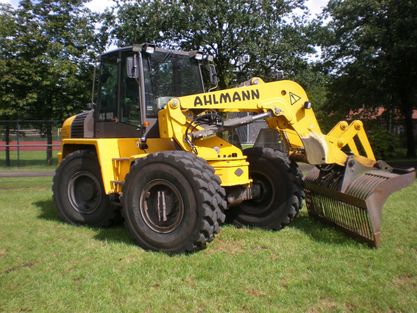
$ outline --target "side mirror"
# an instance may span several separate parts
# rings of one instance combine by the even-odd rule
[[[209,73],[210,83],[215,86],[219,85],[218,84],[218,78],[215,65],[214,64],[210,64],[208,65],[209,69]]]
[[[132,55],[134,56],[130,56],[126,58],[126,65],[127,77],[137,79],[139,78],[139,68],[136,54]]]

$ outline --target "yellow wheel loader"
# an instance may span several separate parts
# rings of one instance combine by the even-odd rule
[[[333,224],[378,247],[380,241],[380,224],[382,207],[389,194],[412,183],[415,178],[414,169],[406,170],[395,169],[381,161],[376,161],[361,121],[340,122],[327,134],[322,133],[306,93],[300,85],[287,79],[268,83],[256,77],[234,88],[219,91],[209,87],[216,85],[217,77],[211,58],[201,53],[165,50],[150,44],[142,44],[123,48],[101,55],[97,107],[68,118],[62,125],[62,147],[58,156],[59,162],[53,182],[54,201],[59,215],[66,223],[108,226],[122,214],[125,224],[135,241],[143,248],[171,253],[189,252],[204,248],[214,237],[227,216],[232,223],[278,230],[289,224],[297,215],[305,197],[309,215]],[[263,119],[268,127],[261,130],[254,146],[244,150],[228,136],[235,128]],[[315,166],[304,179],[295,162],[304,162]],[[246,116],[230,117],[231,113],[245,112]]]

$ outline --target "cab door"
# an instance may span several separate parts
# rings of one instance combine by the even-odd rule
[[[141,137],[142,133],[140,129],[141,122],[139,90],[139,84],[137,79],[128,77],[126,67],[126,58],[134,56],[132,51],[115,51],[117,52],[105,54],[101,56],[100,78],[97,113],[96,111],[95,138],[122,138]]]

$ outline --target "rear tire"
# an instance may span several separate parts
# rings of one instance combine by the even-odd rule
[[[176,151],[169,151],[147,155],[149,156],[136,160],[125,180],[122,199],[124,220],[127,228],[137,243],[143,248],[171,253],[190,252],[205,248],[207,242],[212,240],[226,218],[223,212],[226,206],[224,189],[220,185],[220,180],[214,173],[213,168],[208,165],[206,161],[188,152]]]
[[[101,227],[105,227],[109,226],[118,218],[120,210],[116,206],[112,205],[104,190],[101,173],[96,154],[92,151],[88,150],[79,150],[69,154],[62,160],[55,173],[52,189],[53,193],[53,199],[59,215],[61,219],[71,224],[86,225]]]
[[[238,226],[246,225],[275,230],[281,229],[290,223],[295,218],[302,206],[303,199],[305,198],[301,171],[300,172],[296,163],[289,160],[288,155],[280,151],[267,148],[252,148],[244,150],[244,154],[248,156],[250,177],[253,179],[253,183],[260,187],[261,193],[259,198],[242,202],[238,207],[232,208],[227,211],[228,220]]]

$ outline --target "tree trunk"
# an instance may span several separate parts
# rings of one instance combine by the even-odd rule
[[[404,116],[404,123],[406,134],[407,159],[408,158],[412,158],[416,157],[416,147],[415,142],[412,116],[413,110],[412,106],[410,101],[408,101],[409,97],[408,97],[403,93],[401,97],[401,106],[402,112]]]
[[[9,167],[11,166],[10,153],[10,127],[9,123],[6,122],[5,135],[5,146],[6,144],[5,151],[5,156],[6,166]]]
[[[405,115],[405,126],[406,132],[407,152],[407,158],[412,158],[416,157],[416,147],[415,143],[414,134],[412,115],[412,110]]]
[[[52,123],[48,123],[46,132],[47,136],[47,148],[46,152],[47,156],[47,163],[48,165],[52,165]]]

